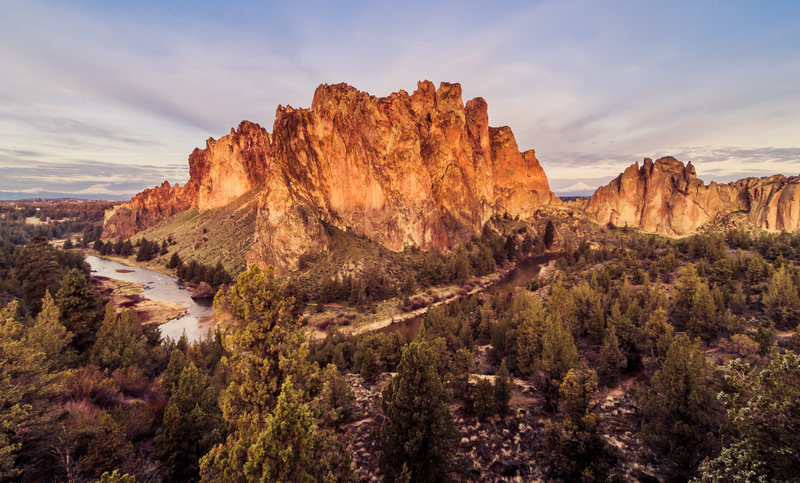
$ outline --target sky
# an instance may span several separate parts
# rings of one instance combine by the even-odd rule
[[[638,160],[670,155],[693,163],[701,180],[725,182],[747,176],[800,175],[800,1],[612,1],[396,2],[135,1],[0,1],[0,198],[63,196],[121,199],[166,180],[183,183],[188,179],[188,154],[208,138],[225,135],[244,118],[271,128],[278,104],[308,108],[318,84],[345,82],[380,97],[401,89],[412,92],[420,79],[461,83],[465,100],[481,95],[488,103],[491,126],[510,125],[522,150],[534,148],[556,194],[587,194]]]

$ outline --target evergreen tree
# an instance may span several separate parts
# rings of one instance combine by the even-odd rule
[[[607,384],[612,384],[619,378],[620,372],[627,364],[625,355],[620,348],[619,343],[614,326],[610,326],[606,331],[601,348],[599,364],[599,373],[603,381]]]
[[[315,474],[319,467],[316,455],[318,451],[316,437],[317,427],[310,408],[302,400],[302,395],[291,385],[291,381],[288,377],[283,384],[274,413],[268,415],[265,422],[265,428],[257,437],[254,444],[248,449],[247,462],[244,468],[244,473],[248,481],[269,481],[302,482],[322,481],[321,475]]]
[[[21,473],[15,463],[16,457],[26,439],[32,436],[30,429],[40,427],[44,421],[46,412],[57,393],[63,378],[61,373],[50,373],[45,355],[38,346],[25,339],[25,328],[17,318],[18,304],[16,301],[0,310],[0,352],[2,359],[0,366],[0,451],[0,480],[6,481],[16,477]]]
[[[326,425],[338,428],[343,424],[351,420],[357,409],[355,395],[353,391],[335,364],[328,364],[325,369],[323,376],[323,384],[321,392],[319,396],[319,412],[322,413],[320,418]]]
[[[591,403],[597,392],[597,381],[594,371],[583,369],[570,369],[559,387],[559,409],[563,417],[559,419],[554,418],[546,425],[542,456],[547,466],[547,477],[564,481],[606,481],[608,474],[617,461],[617,455],[600,434],[598,429],[599,419],[595,411],[595,405]]]
[[[514,388],[514,384],[506,365],[505,360],[503,360],[499,369],[496,374],[494,386],[494,393],[493,397],[496,410],[501,416],[506,416],[510,411],[510,401]]]
[[[176,269],[180,266],[182,265],[182,261],[177,251],[172,253],[172,255],[166,266],[168,268],[172,269]]]
[[[180,380],[180,377],[187,363],[185,353],[176,347],[172,352],[166,369],[162,375],[161,382],[161,388],[165,395],[170,396]]]
[[[453,449],[456,432],[447,402],[448,395],[436,371],[435,356],[426,340],[418,338],[407,346],[403,352],[397,375],[391,382],[384,392],[382,402],[385,419],[381,426],[380,435],[381,448],[380,465],[386,478],[391,482],[400,475],[405,464],[415,481],[438,481],[449,478],[453,470]]]
[[[369,384],[374,384],[377,380],[381,373],[379,364],[378,364],[376,352],[372,348],[368,348],[363,355],[361,363],[361,369],[360,373],[365,382]]]
[[[797,479],[797,469],[800,465],[800,367],[800,356],[791,351],[783,353],[773,349],[762,367],[754,368],[737,360],[732,361],[729,366],[729,374],[726,378],[726,391],[721,399],[727,410],[728,444],[715,459],[705,461],[701,468],[701,481],[791,481]]]
[[[467,348],[461,348],[456,351],[453,360],[450,381],[450,388],[454,397],[461,401],[467,401],[469,397],[470,387],[469,378],[474,369],[473,355]]]
[[[708,285],[700,278],[694,265],[689,263],[681,273],[675,285],[672,314],[677,327],[687,330],[691,335],[706,338],[710,337],[716,329],[714,317],[716,308]]]
[[[95,342],[91,350],[91,361],[111,372],[116,369],[139,365],[145,360],[148,354],[148,349],[141,325],[135,312],[125,309],[118,315],[113,304],[109,303],[106,307],[105,316]]]
[[[98,308],[99,297],[83,272],[77,269],[71,269],[62,279],[55,297],[56,304],[59,311],[62,324],[74,335],[72,344],[80,353],[90,347],[94,341],[100,319],[101,312]]]
[[[537,369],[537,363],[541,355],[544,329],[545,311],[541,301],[526,291],[520,291],[513,297],[509,311],[511,326],[518,327],[517,348],[517,366],[520,372],[526,375],[533,374]]]
[[[576,324],[572,329],[575,334],[581,333],[590,337],[594,342],[600,342],[603,337],[605,322],[601,296],[585,282],[573,287],[570,293],[572,301],[573,313],[573,317]]]
[[[552,220],[548,220],[543,238],[543,242],[546,249],[549,250],[551,249],[555,236],[555,229]]]
[[[38,313],[41,307],[41,302],[47,290],[53,292],[57,289],[56,285],[59,275],[59,270],[55,250],[43,236],[33,236],[22,250],[17,258],[14,274],[26,306],[33,313]]]
[[[579,357],[572,335],[568,329],[557,316],[551,316],[547,319],[543,342],[543,347],[540,365],[542,378],[541,386],[548,403],[551,407],[557,395],[557,391],[561,381],[568,371],[578,365]]]
[[[641,434],[644,441],[655,453],[657,457],[663,458],[669,465],[675,476],[685,478],[691,475],[703,459],[712,453],[716,445],[715,436],[718,426],[718,415],[713,391],[709,384],[710,369],[698,339],[691,342],[688,337],[681,335],[674,339],[668,350],[663,369],[656,372],[652,379],[650,388],[641,398],[639,402],[642,418]]]
[[[53,369],[64,369],[72,357],[68,350],[72,335],[60,321],[60,313],[50,292],[46,291],[41,310],[37,316],[34,325],[27,332],[27,338],[30,343],[44,354],[46,363]]]
[[[229,435],[226,442],[213,448],[201,461],[201,472],[203,479],[213,481],[240,481],[246,479],[243,468],[252,467],[257,462],[250,462],[251,448],[256,442],[256,437],[266,428],[265,423],[269,414],[274,410],[284,381],[289,377],[298,383],[297,390],[307,398],[306,385],[312,378],[312,368],[308,361],[308,346],[292,317],[294,298],[285,296],[285,287],[275,276],[272,267],[263,272],[256,264],[240,275],[235,285],[225,292],[219,292],[215,298],[215,306],[219,312],[228,312],[236,322],[223,334],[223,344],[230,355],[222,359],[230,371],[231,381],[220,397],[220,405],[229,428]]]
[[[674,327],[667,321],[667,312],[662,308],[658,308],[651,314],[646,323],[644,330],[645,343],[649,356],[649,364],[655,366],[666,357],[667,351],[673,340]]]
[[[468,257],[464,250],[459,250],[452,261],[453,266],[452,270],[453,276],[453,280],[457,283],[464,283],[471,275],[471,265]]]
[[[783,264],[772,276],[767,287],[766,293],[763,294],[762,301],[766,312],[772,319],[777,327],[782,328],[787,328],[796,326],[800,320],[800,298],[797,287],[791,275]]]
[[[165,464],[166,478],[172,481],[184,481],[197,478],[199,470],[198,461],[213,445],[221,441],[224,428],[220,410],[217,401],[217,394],[210,385],[207,377],[190,361],[184,368],[170,398],[165,411],[163,424],[155,440],[159,459]]]
[[[493,401],[494,388],[493,384],[487,379],[480,379],[477,384],[476,389],[476,393],[472,409],[475,415],[480,421],[484,421],[494,413],[494,399]]]

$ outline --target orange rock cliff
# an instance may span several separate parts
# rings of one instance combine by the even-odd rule
[[[441,83],[437,90],[430,81],[422,81],[413,95],[400,91],[379,99],[345,84],[318,86],[310,110],[278,106],[272,133],[247,120],[219,140],[208,139],[205,149],[195,149],[189,158],[190,179],[183,187],[164,184],[136,195],[133,199],[106,214],[103,238],[128,237],[183,210],[196,206],[200,211],[222,207],[253,188],[258,191],[252,209],[256,210],[254,242],[247,256],[247,262],[275,266],[280,274],[297,268],[301,256],[324,252],[330,243],[324,223],[362,235],[396,251],[410,245],[433,251],[448,249],[478,234],[493,215],[531,217],[540,207],[558,202],[532,149],[521,153],[509,127],[490,128],[486,102],[480,97],[463,104],[460,84]]]
[[[769,230],[800,230],[800,177],[773,176],[766,178],[747,178],[727,184],[710,183],[706,185],[698,178],[691,162],[685,165],[671,156],[655,161],[646,157],[641,168],[638,162],[628,168],[615,179],[595,192],[588,203],[585,212],[588,217],[602,224],[611,223],[617,226],[629,226],[656,233],[681,236],[693,233],[709,221],[736,211],[745,211],[749,223],[756,227]]]

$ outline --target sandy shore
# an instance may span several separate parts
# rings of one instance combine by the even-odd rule
[[[144,290],[144,286],[140,284],[92,275],[92,280],[99,292],[110,300],[118,310],[125,308],[135,311],[140,321],[144,324],[163,324],[186,314],[187,309],[178,303],[167,302],[150,300],[141,295]]]

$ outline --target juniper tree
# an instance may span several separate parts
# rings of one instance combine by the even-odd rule
[[[386,417],[380,428],[381,453],[379,460],[381,469],[388,480],[393,481],[400,475],[405,465],[411,474],[413,481],[438,481],[449,478],[453,470],[453,451],[456,432],[448,404],[448,395],[436,369],[435,355],[425,340],[418,338],[404,349],[397,374],[384,391],[382,399],[383,411]]]
[[[724,393],[721,398],[727,410],[727,444],[716,458],[704,462],[701,468],[701,481],[791,481],[797,478],[797,469],[800,465],[800,386],[800,356],[791,351],[783,353],[773,349],[762,367],[751,368],[748,364],[735,360],[729,364]]]
[[[42,352],[49,367],[56,369],[63,369],[71,359],[72,355],[69,350],[69,345],[73,336],[60,321],[60,313],[50,292],[46,291],[42,304],[42,308],[36,318],[33,326],[28,329],[26,337],[30,343]]]
[[[493,399],[496,412],[505,417],[510,411],[510,401],[514,387],[514,383],[506,366],[505,360],[503,360],[496,374],[493,393]]]
[[[190,361],[183,369],[169,399],[164,415],[163,424],[155,440],[158,451],[158,457],[164,464],[167,479],[175,481],[183,481],[197,478],[199,469],[198,461],[213,445],[221,441],[224,430],[224,426],[217,400],[217,394],[209,383],[208,377]]]
[[[84,351],[90,347],[94,341],[103,314],[99,305],[99,297],[83,272],[77,269],[71,269],[62,279],[55,297],[55,301],[60,314],[61,323],[75,336],[71,344],[80,352]]]
[[[116,369],[140,365],[146,358],[148,354],[147,343],[141,325],[135,312],[125,309],[118,315],[113,304],[109,303],[106,307],[105,316],[90,354],[92,362],[104,368],[110,373]]]
[[[605,384],[610,384],[616,382],[622,369],[627,365],[627,360],[624,353],[621,350],[614,326],[610,326],[606,330],[600,353],[600,359],[598,363],[599,374]]]
[[[220,405],[230,433],[224,443],[216,446],[200,460],[201,478],[207,481],[243,481],[252,477],[282,474],[280,469],[276,474],[261,458],[272,457],[272,449],[293,444],[290,439],[274,440],[282,435],[304,437],[304,433],[282,432],[280,414],[303,414],[301,420],[305,421],[306,404],[310,399],[310,381],[317,380],[315,366],[310,365],[308,346],[292,315],[294,297],[288,295],[284,284],[276,278],[271,267],[263,272],[255,265],[238,277],[236,284],[227,291],[218,293],[215,299],[215,308],[230,313],[234,320],[223,336],[223,344],[229,355],[223,359],[231,374],[231,381],[220,397]],[[338,442],[322,433],[313,457],[316,465],[335,476],[347,475],[350,470],[347,451]],[[290,377],[295,384],[285,384]],[[282,398],[286,404],[280,408]],[[294,408],[295,401],[301,408]]]
[[[617,455],[599,433],[599,419],[592,401],[598,391],[595,371],[584,369],[569,369],[559,387],[559,410],[562,418],[553,418],[546,426],[542,455],[547,467],[546,473],[549,478],[565,481],[605,481],[610,470],[616,464]]]
[[[691,475],[705,456],[711,454],[716,446],[716,433],[719,423],[717,406],[713,390],[709,383],[711,371],[699,340],[692,341],[684,335],[675,338],[669,347],[662,369],[657,371],[652,379],[650,389],[641,396],[639,403],[642,419],[641,435],[644,441],[654,452],[657,457],[665,461],[676,476],[685,478]]]
[[[791,275],[783,264],[772,276],[768,284],[766,292],[762,296],[762,300],[766,312],[772,319],[777,327],[783,328],[794,327],[798,324],[800,313],[800,295],[798,295],[798,289]]]

